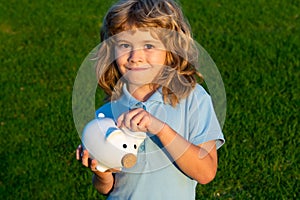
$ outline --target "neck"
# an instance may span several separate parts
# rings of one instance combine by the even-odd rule
[[[148,100],[152,94],[156,91],[157,87],[152,86],[149,84],[140,86],[134,85],[128,85],[128,88],[127,88],[131,95],[139,101],[143,102]]]

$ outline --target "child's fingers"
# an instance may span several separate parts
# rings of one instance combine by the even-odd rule
[[[82,149],[81,145],[79,145],[76,150],[76,158],[77,160],[81,160],[81,154],[80,156]]]
[[[96,168],[98,164],[97,160],[96,160],[89,158],[89,152],[87,150],[83,150],[81,145],[79,145],[76,150],[76,158],[77,160],[82,162],[82,165],[89,168],[94,172],[98,170]]]
[[[98,164],[97,160],[94,159],[92,160],[91,160],[90,164],[91,162],[90,167],[91,171],[93,171],[93,172],[98,170],[96,168]]]
[[[87,167],[89,167],[89,163],[88,158],[89,160],[89,154],[87,150],[83,150],[82,160],[82,164]]]
[[[139,120],[138,125],[137,123],[137,128],[141,130],[142,131],[147,131],[147,129],[149,122],[149,117],[147,116],[142,116]]]
[[[136,108],[138,109],[134,109],[120,115],[117,121],[118,128],[119,127],[125,126],[127,128],[134,130],[136,130],[138,125],[139,125],[140,120],[144,117],[140,114],[145,111],[144,110],[140,108]]]
[[[117,127],[122,127],[124,118],[124,113],[120,115],[117,120]]]
[[[140,125],[140,121],[143,119],[145,114],[143,113],[146,111],[142,110],[137,111],[139,112],[135,112],[131,118],[130,123],[131,125],[138,126]]]
[[[131,120],[135,113],[134,114],[134,110],[131,110],[127,112],[122,114],[120,120],[121,124],[127,128],[131,129]]]

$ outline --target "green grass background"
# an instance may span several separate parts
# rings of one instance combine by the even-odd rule
[[[299,16],[300,2],[295,0],[200,0],[194,1],[182,0],[181,5],[192,27],[195,38],[211,55],[218,67],[225,85],[227,97],[227,116],[223,130],[227,140],[225,145],[219,150],[219,168],[215,180],[207,185],[197,185],[197,199],[299,199],[299,113],[300,71],[299,67],[300,57],[300,21]],[[79,136],[75,129],[72,116],[72,90],[77,71],[86,55],[99,43],[99,29],[103,16],[113,2],[109,0],[89,0],[85,1],[65,0],[0,0],[0,135],[1,156],[0,167],[0,199],[105,199],[93,189],[91,182],[91,172],[81,166],[75,159],[75,149],[80,142]]]

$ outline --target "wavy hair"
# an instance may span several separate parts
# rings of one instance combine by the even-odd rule
[[[117,99],[122,93],[122,89],[123,82],[119,81],[122,77],[114,60],[114,55],[113,42],[110,38],[122,32],[137,29],[145,29],[150,30],[151,35],[156,38],[161,40],[167,51],[166,64],[161,73],[154,82],[154,88],[162,86],[162,93],[165,103],[176,106],[180,100],[188,96],[195,86],[198,78],[201,83],[203,78],[200,72],[197,71],[198,65],[198,49],[195,42],[192,38],[190,25],[184,17],[180,7],[174,0],[121,0],[110,8],[105,17],[100,32],[101,42],[97,55],[97,60],[96,71],[99,85],[105,92],[108,96],[109,100]]]

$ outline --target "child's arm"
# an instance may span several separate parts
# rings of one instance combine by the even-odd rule
[[[216,148],[215,141],[209,141],[198,146],[190,143],[171,128],[168,125],[154,117],[142,108],[137,108],[121,115],[118,119],[118,126],[124,126],[134,131],[140,131],[149,132],[157,136],[168,152],[172,157],[176,163],[185,174],[190,177],[202,184],[205,184],[209,182],[214,179],[217,169],[217,153]]]
[[[213,180],[216,174],[217,168],[217,153],[216,148],[215,141],[210,141],[202,144],[198,146],[190,143],[178,134],[166,124],[161,131],[157,134],[156,134],[164,146],[180,168],[185,174],[202,184],[206,184]]]
[[[113,173],[109,171],[107,172],[94,172],[93,179],[92,179],[94,187],[95,187],[98,192],[105,195],[109,193],[112,189],[113,188],[114,178],[112,174]]]
[[[93,184],[99,193],[103,194],[107,194],[112,190],[114,182],[114,178],[112,174],[112,171],[108,170],[107,172],[98,172],[100,171],[96,170],[96,167],[98,164],[96,160],[93,160],[89,158],[89,154],[87,150],[82,151],[81,145],[80,144],[76,151],[76,159],[82,162],[82,165],[86,166],[84,167],[89,167],[94,174],[93,177]],[[82,156],[81,157],[81,152],[82,152]]]

